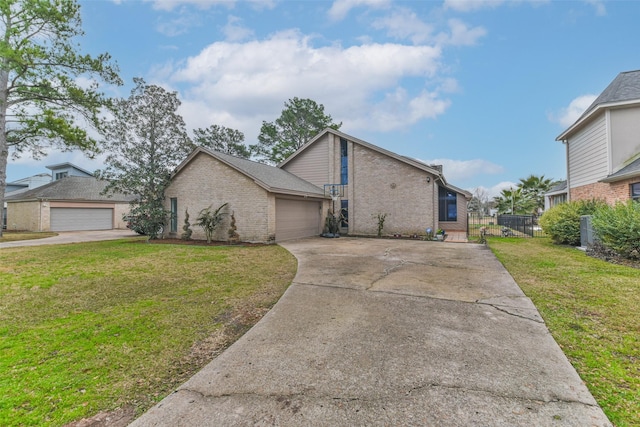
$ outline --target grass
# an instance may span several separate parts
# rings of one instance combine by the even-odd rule
[[[575,248],[553,245],[549,239],[489,238],[489,246],[523,290],[532,300],[540,312],[552,334],[611,421],[618,427],[640,426],[640,321],[640,269],[611,264],[588,256]]]
[[[58,234],[54,232],[22,232],[10,231],[4,230],[0,238],[0,242],[7,242],[25,240],[31,240],[38,239],[55,236]]]
[[[255,323],[279,298],[294,277],[296,260],[279,246],[249,247],[211,247],[145,244],[134,240],[113,241],[39,247],[7,249],[0,251],[0,409],[0,426],[58,426],[101,412],[129,406],[139,414],[169,393]]]

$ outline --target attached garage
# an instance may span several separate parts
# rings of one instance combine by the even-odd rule
[[[50,225],[51,231],[75,231],[104,230],[113,229],[114,208],[54,208],[53,206],[50,210]]]
[[[321,230],[321,202],[317,201],[302,200],[280,199],[276,198],[276,241],[281,241],[320,235]]]

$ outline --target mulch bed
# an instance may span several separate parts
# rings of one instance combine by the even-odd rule
[[[247,247],[268,246],[268,244],[262,243],[241,242],[235,243],[230,243],[226,241],[213,241],[209,243],[205,240],[196,240],[194,239],[186,240],[174,238],[167,238],[165,239],[141,240],[135,240],[136,243],[166,244],[184,245],[201,246],[236,246]]]
[[[587,248],[586,252],[589,256],[600,259],[613,264],[616,264],[638,269],[640,269],[640,259],[631,259],[622,257],[613,251],[604,247],[602,244],[596,243]]]

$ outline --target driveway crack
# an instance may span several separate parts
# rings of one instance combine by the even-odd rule
[[[524,314],[519,313],[514,311],[520,308],[514,307],[502,306],[490,303],[483,302],[480,300],[476,300],[476,304],[486,305],[492,307],[497,310],[508,315],[519,318],[532,321],[538,323],[543,324],[545,323],[543,319],[539,317],[539,315],[536,316],[537,312],[531,316]],[[526,310],[525,308],[521,310]]]

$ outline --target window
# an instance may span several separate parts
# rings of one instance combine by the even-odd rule
[[[632,200],[640,202],[640,182],[638,183],[634,183],[630,185],[630,196]]]
[[[64,178],[68,176],[68,172],[64,171],[66,172],[57,172],[55,175],[55,180],[58,180]]]
[[[344,185],[348,184],[348,153],[347,146],[348,148],[347,140],[341,137],[340,143],[341,165],[341,184]]]
[[[439,187],[439,221],[457,221],[457,194],[443,187]]]
[[[348,227],[348,200],[341,200],[341,227],[346,228]]]
[[[170,208],[171,212],[170,227],[170,232],[175,233],[177,232],[178,224],[177,225],[178,219],[178,213],[177,198],[170,198]]]

